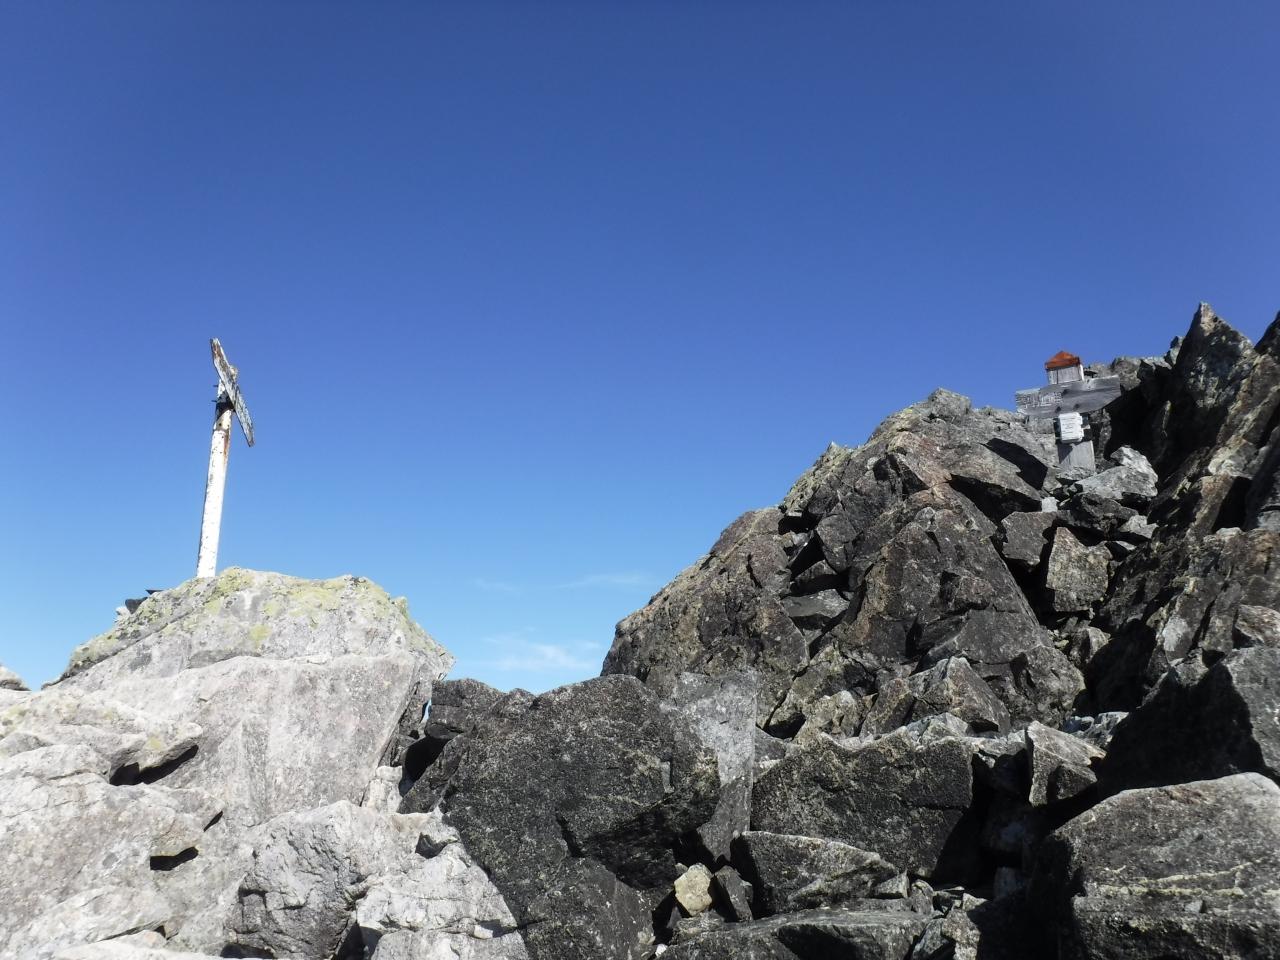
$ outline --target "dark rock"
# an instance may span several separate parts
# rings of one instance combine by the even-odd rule
[[[1146,702],[1117,725],[1099,774],[1104,792],[1214,778],[1250,770],[1280,781],[1280,648],[1252,647],[1234,652],[1207,669],[1190,662],[1168,673]]]
[[[419,782],[406,796],[401,810],[413,813],[439,804],[448,822],[457,829],[472,857],[490,874],[521,926],[530,925],[526,937],[533,957],[630,956],[604,950],[597,940],[612,928],[630,944],[632,929],[651,930],[650,903],[636,891],[667,889],[678,873],[672,847],[713,815],[720,787],[715,756],[681,717],[660,708],[659,701],[632,677],[606,677],[553,690],[528,702],[515,718],[489,711],[471,734],[451,741],[444,756],[453,754],[450,775],[444,783]]]
[[[417,780],[440,755],[449,741],[472,730],[481,716],[490,710],[504,697],[503,693],[477,680],[465,678],[457,680],[441,680],[434,685],[428,714],[423,727],[423,736],[407,747],[403,760],[406,776],[411,780]]]
[[[949,713],[963,720],[976,731],[1008,731],[1010,723],[1009,713],[986,682],[974,671],[964,657],[952,657],[937,664],[925,672],[914,675],[907,682],[914,699],[910,714],[912,721],[943,713]]]
[[[1280,787],[1256,774],[1239,774],[1222,779],[1127,791],[1102,802],[1049,835],[1041,847],[1029,892],[1044,929],[1062,957],[1163,958],[1275,957],[1280,940],[1280,910],[1274,895],[1280,887]]]
[[[654,937],[650,901],[621,881],[602,865],[590,860],[569,859],[560,862],[539,876],[541,892],[530,900],[521,912],[523,936],[529,957],[562,960],[596,960],[603,958],[638,960],[652,955]]]
[[[634,674],[665,697],[683,671],[710,673],[750,668],[760,677],[757,723],[771,732],[790,737],[803,726],[813,705],[844,690],[859,696],[876,692],[884,675],[911,674],[923,653],[933,662],[963,655],[982,679],[1004,673],[1017,655],[1050,642],[991,539],[997,523],[1010,513],[1037,509],[1056,460],[1050,435],[1030,432],[1016,415],[994,410],[974,411],[964,398],[940,392],[885,421],[865,446],[855,449],[832,447],[795,485],[780,507],[745,515],[726,530],[709,554],[674,580],[642,610],[621,622],[603,672]]]
[[[908,911],[892,910],[849,910],[836,908],[803,911],[740,924],[730,924],[719,930],[672,947],[663,955],[666,960],[829,960],[836,957],[854,960],[905,960],[926,922],[924,918]]]
[[[1280,545],[1280,531],[1246,530],[1226,529],[1198,538],[1183,534],[1162,536],[1122,565],[1095,624],[1113,634],[1112,642],[1088,663],[1087,676],[1097,709],[1132,710],[1172,665],[1202,650],[1221,655],[1237,645],[1236,621],[1243,606],[1280,609],[1280,578],[1274,575],[1274,558]]]
[[[1242,604],[1237,609],[1233,625],[1232,643],[1238,648],[1257,646],[1280,647],[1280,611],[1267,607]]]
[[[871,895],[877,885],[897,875],[898,869],[878,855],[842,842],[823,838],[748,831],[734,841],[734,863],[753,886],[753,912],[759,917],[822,906],[835,906]]]
[[[756,830],[836,839],[862,849],[890,856],[914,875],[966,877],[974,873],[977,837],[971,746],[963,740],[950,738],[922,745],[905,732],[897,732],[865,745],[843,745],[827,739],[804,745],[766,772],[755,785],[752,824]]]
[[[1122,533],[1139,515],[1137,511],[1095,491],[1084,490],[1069,497],[1062,504],[1059,511],[1060,521],[1082,537],[1092,542],[1120,537]]]
[[[999,550],[1006,561],[1020,569],[1030,571],[1040,565],[1047,543],[1047,534],[1058,519],[1056,512],[1052,511],[1012,512],[1001,523],[1002,537]]]
[[[740,922],[752,919],[753,915],[751,907],[753,889],[732,866],[727,865],[718,869],[714,875],[712,891],[718,909],[730,920]]]

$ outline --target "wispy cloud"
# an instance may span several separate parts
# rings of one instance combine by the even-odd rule
[[[495,593],[518,594],[524,592],[525,587],[519,584],[506,581],[493,580],[482,578],[474,578],[471,582],[472,586],[483,591]]]
[[[648,574],[636,572],[610,572],[589,574],[567,582],[555,585],[555,589],[576,589],[600,586],[617,586],[621,587],[642,586],[650,583],[652,579]]]
[[[533,674],[570,671],[591,675],[598,672],[603,652],[602,645],[589,642],[551,643],[536,639],[537,630],[530,626],[481,638],[478,643],[491,649],[491,654],[481,657],[481,664],[495,670]]]
[[[569,590],[620,587],[639,587],[651,584],[654,580],[648,573],[624,571],[622,572],[603,572],[588,574],[566,581],[548,584],[521,583],[483,578],[473,578],[470,582],[473,587],[486,592],[516,595],[543,590]]]

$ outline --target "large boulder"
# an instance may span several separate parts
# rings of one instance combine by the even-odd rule
[[[1280,787],[1256,774],[1240,774],[1214,780],[1127,791],[1102,802],[1050,834],[1039,850],[1031,892],[1046,932],[1060,956],[1091,960],[1176,957],[1189,959],[1280,957]]]
[[[7,827],[3,853],[15,859],[4,876],[22,889],[0,899],[0,925],[14,948],[35,952],[45,942],[70,946],[144,929],[163,929],[169,944],[216,955],[230,943],[227,919],[264,824],[276,817],[338,802],[359,803],[371,792],[408,729],[418,725],[432,685],[453,659],[410,619],[403,604],[359,577],[314,581],[234,569],[154,594],[104,635],[78,649],[61,681],[0,708],[0,757],[14,775],[0,778],[0,819]],[[55,858],[47,839],[66,837]]]
[[[841,743],[826,737],[803,745],[766,772],[755,784],[752,825],[755,830],[833,839],[880,855],[918,876],[957,880],[972,878],[976,872],[979,823],[974,801],[973,746],[963,738],[947,737],[924,743],[904,729],[868,743]]]
[[[870,896],[878,885],[898,875],[898,869],[880,856],[839,841],[815,837],[745,831],[734,841],[734,857],[742,876],[753,885],[753,914],[764,916],[823,906],[832,906]]]
[[[714,816],[721,788],[716,755],[678,710],[664,709],[659,700],[634,678],[614,675],[559,688],[506,712],[491,710],[470,734],[452,739],[437,762],[448,778],[425,777],[404,798],[405,813],[439,809],[505,897],[534,957],[640,957],[650,948],[653,936],[652,909],[679,874],[675,851],[684,838]]]

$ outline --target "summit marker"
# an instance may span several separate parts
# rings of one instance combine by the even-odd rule
[[[253,423],[239,388],[237,369],[230,364],[218,339],[214,338],[210,340],[213,364],[219,378],[211,445],[196,572],[196,578],[209,578],[215,576],[222,510],[231,437],[231,419],[233,412],[239,421],[247,443],[251,447],[254,443]]]

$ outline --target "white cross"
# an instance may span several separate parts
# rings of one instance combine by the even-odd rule
[[[254,444],[253,423],[238,386],[238,370],[229,363],[218,339],[210,340],[213,364],[219,379],[200,538],[196,574],[197,578],[215,577],[221,519],[231,436],[231,416],[234,411],[249,447]]]

